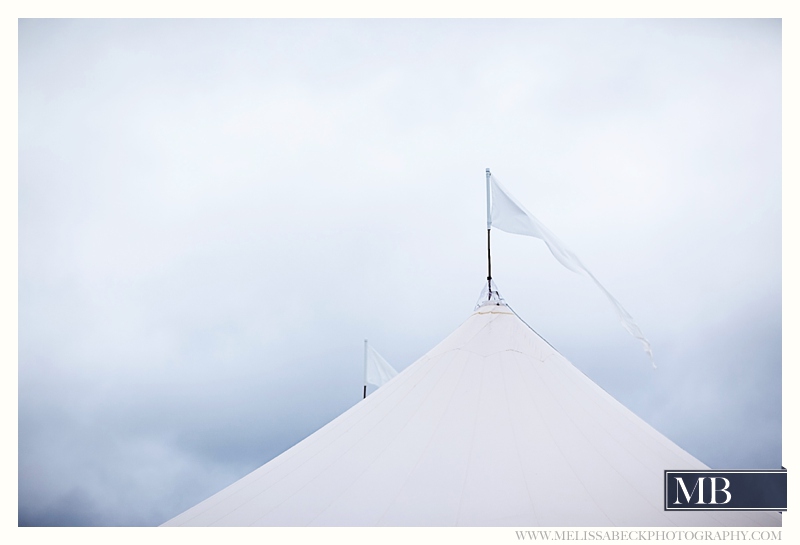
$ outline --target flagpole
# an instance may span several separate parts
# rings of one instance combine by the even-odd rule
[[[367,338],[364,341],[364,377],[363,396],[362,400],[366,398],[367,382]]]
[[[492,287],[491,282],[492,278],[491,273],[491,252],[490,248],[491,234],[491,195],[490,180],[491,174],[489,168],[486,168],[486,193],[487,215],[487,247],[488,269],[488,274],[487,278],[488,286],[488,300],[491,300],[492,296]]]

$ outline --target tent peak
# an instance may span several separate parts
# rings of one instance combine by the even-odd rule
[[[506,302],[499,292],[495,283],[492,279],[488,279],[484,285],[478,300],[473,310],[477,310],[481,307],[488,305],[506,306]]]

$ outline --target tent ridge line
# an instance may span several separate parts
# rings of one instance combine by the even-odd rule
[[[591,492],[581,477],[579,473],[562,448],[561,444],[556,439],[549,424],[549,420],[545,418],[535,398],[532,398],[534,406],[539,414],[540,420],[550,437],[553,445],[557,448],[566,464],[570,467],[574,476],[586,492],[586,496],[597,508],[612,526],[617,526],[611,518]],[[533,366],[530,371],[536,374],[539,382],[554,400],[558,405],[562,406],[558,401],[558,397],[544,378],[537,367]],[[524,372],[520,374],[525,382],[525,377]]]

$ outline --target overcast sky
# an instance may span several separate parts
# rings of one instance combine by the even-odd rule
[[[781,29],[780,20],[21,20],[19,27],[19,525],[159,525],[268,461],[360,400],[365,338],[399,370],[420,357],[469,317],[485,281],[485,168],[563,241],[630,312],[651,342],[658,370],[653,371],[639,343],[625,332],[608,302],[590,281],[561,267],[540,240],[494,231],[492,277],[513,309],[582,371],[666,436],[713,468],[775,468],[781,466]]]

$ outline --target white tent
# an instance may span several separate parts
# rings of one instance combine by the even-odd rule
[[[585,376],[498,300],[482,305],[444,341],[370,396],[289,450],[196,506],[168,521],[165,525],[238,526],[779,526],[781,515],[771,512],[665,512],[663,482],[665,469],[702,469],[707,467],[643,421]]]

